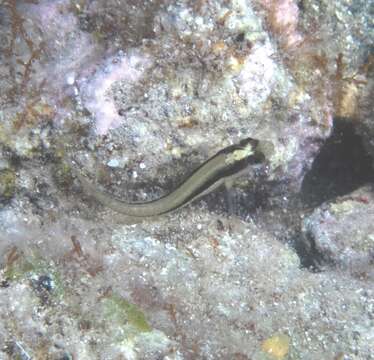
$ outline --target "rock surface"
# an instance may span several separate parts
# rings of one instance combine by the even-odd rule
[[[254,360],[317,359],[373,359],[373,253],[372,224],[374,198],[371,185],[337,198],[326,197],[319,202],[297,195],[303,179],[333,127],[332,118],[352,124],[373,158],[372,73],[370,2],[341,0],[336,2],[211,0],[189,1],[81,1],[59,0],[26,1],[4,0],[0,9],[0,299],[0,359],[250,359]],[[166,193],[203,161],[224,147],[248,136],[272,142],[274,149],[265,168],[250,172],[234,185],[235,212],[230,214],[219,191],[175,213],[133,224],[85,195],[71,168],[71,159],[99,186],[128,201],[154,199]],[[332,197],[367,180],[367,176],[331,191]],[[315,174],[319,184],[333,183],[339,171],[330,171],[325,183]]]
[[[314,210],[312,214],[303,221],[303,227],[302,229],[308,249],[313,249],[318,252],[323,260],[332,262],[342,268],[347,268],[356,273],[363,271],[362,276],[368,276],[373,280],[374,273],[371,265],[374,260],[374,225],[372,221],[367,221],[374,216],[374,194],[372,186],[368,186],[359,189],[348,195],[340,197],[333,201],[325,204]]]

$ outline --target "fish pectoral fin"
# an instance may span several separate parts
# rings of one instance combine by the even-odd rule
[[[224,183],[225,189],[225,199],[229,214],[232,215],[236,212],[234,210],[235,206],[234,203],[235,201],[234,196],[235,198],[233,191],[232,191],[235,180],[231,177],[227,178],[226,177]]]

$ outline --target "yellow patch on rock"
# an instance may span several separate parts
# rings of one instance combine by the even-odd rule
[[[288,353],[289,351],[290,343],[290,339],[287,335],[283,334],[277,334],[263,341],[261,345],[262,350],[268,354],[275,359],[280,360],[284,359]]]

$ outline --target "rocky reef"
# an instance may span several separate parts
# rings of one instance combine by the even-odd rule
[[[3,0],[0,4],[0,280],[0,359],[250,359],[254,360],[319,359],[351,360],[373,359],[374,337],[373,305],[374,218],[373,171],[374,148],[373,91],[373,31],[369,1],[221,0],[85,1],[52,0],[29,1]],[[86,193],[76,175],[77,169],[99,187],[127,202],[150,201],[166,194],[203,162],[222,149],[250,136],[273,146],[261,167],[252,167],[236,181],[228,196],[230,207],[221,188],[176,212],[134,222],[103,206]]]

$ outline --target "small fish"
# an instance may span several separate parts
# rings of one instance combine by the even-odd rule
[[[211,192],[224,184],[231,184],[233,178],[237,177],[251,165],[265,162],[265,157],[263,144],[258,140],[250,138],[246,138],[239,143],[223,149],[202,164],[173,191],[167,195],[153,201],[137,203],[127,203],[115,197],[104,191],[101,191],[76,169],[75,172],[80,181],[85,192],[93,197],[103,205],[128,216],[142,218],[160,215],[177,210]]]

